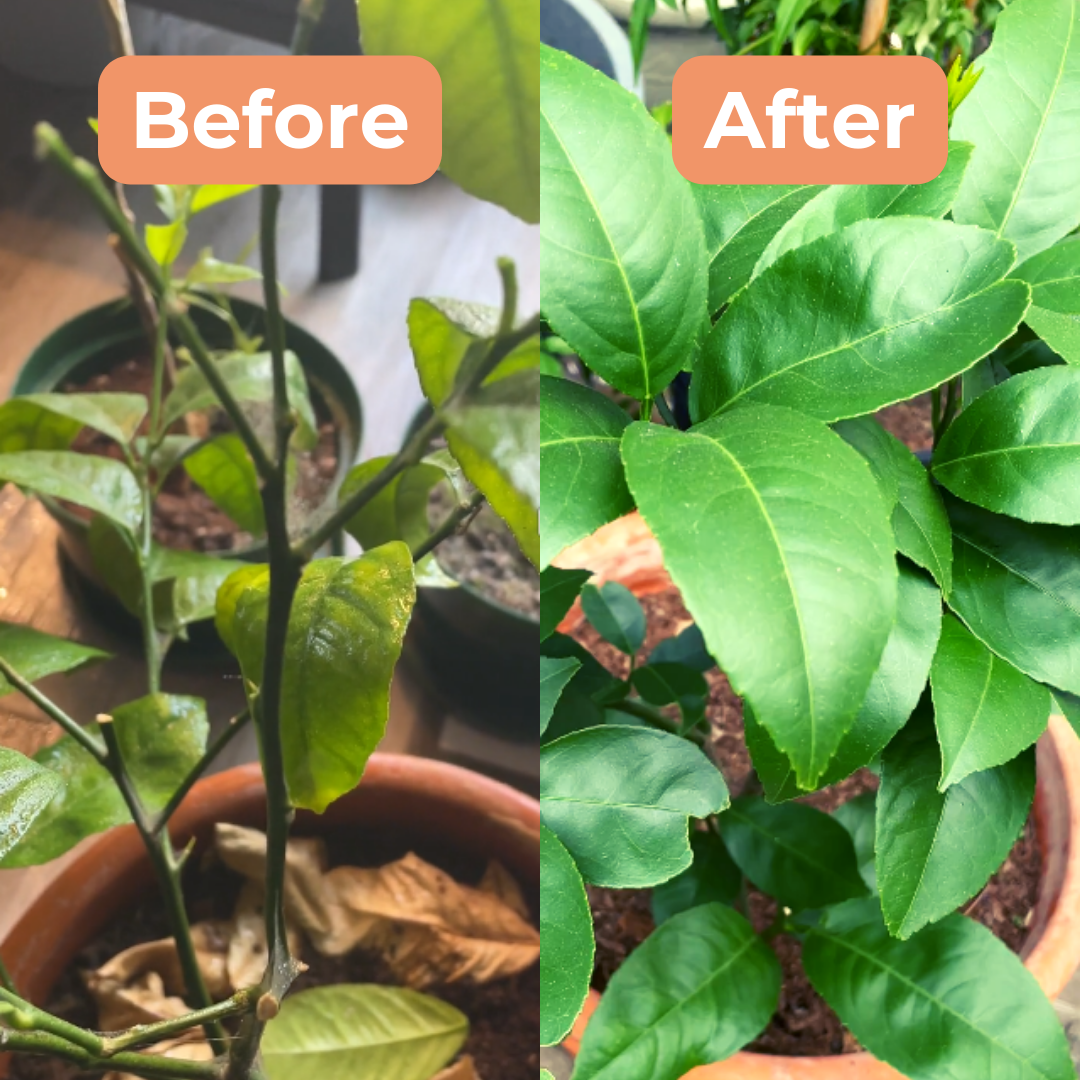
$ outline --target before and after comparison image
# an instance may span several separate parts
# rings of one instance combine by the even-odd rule
[[[1080,0],[0,0],[0,1080],[1078,1080],[1080,1065]]]

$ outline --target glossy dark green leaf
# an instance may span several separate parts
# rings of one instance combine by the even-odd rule
[[[729,907],[714,903],[691,909],[668,920],[630,955],[613,977],[582,1039],[575,1067],[575,1080],[624,1080],[641,1077],[651,1080],[678,1080],[696,1066],[725,1060],[762,1031],[777,1006],[781,980],[779,961],[746,920]]]
[[[63,782],[60,776],[12,749],[0,748],[0,861],[16,848],[36,820],[62,791]]]
[[[570,1030],[582,1007],[589,989],[595,948],[591,913],[582,878],[570,855],[553,832],[542,825],[540,839],[541,884],[540,888],[541,990],[540,1046],[558,1044]]]
[[[540,710],[539,715],[540,735],[544,734],[551,719],[552,714],[565,687],[581,665],[579,661],[573,658],[557,659],[541,657],[539,681],[540,697]]]
[[[308,565],[294,600],[287,638],[281,700],[282,738],[290,796],[295,805],[322,812],[330,803],[356,786],[372,753],[385,732],[389,705],[389,686],[415,599],[412,557],[406,544],[394,541],[354,559],[325,558]],[[223,640],[238,658],[245,678],[256,685],[262,682],[269,578],[266,566],[241,568],[225,582],[218,594],[216,623]]]
[[[757,720],[751,707],[744,701],[743,712],[745,738],[755,772],[762,785],[765,797],[771,803],[781,803],[795,798],[804,793],[796,782],[795,770],[789,758],[778,750],[769,733]]]
[[[49,675],[72,671],[94,661],[109,659],[108,653],[67,639],[44,633],[22,625],[0,622],[0,655],[27,681],[34,682]],[[13,689],[4,677],[0,674],[0,695],[10,693]]]
[[[833,811],[832,817],[850,833],[854,845],[860,874],[871,892],[876,893],[875,851],[876,835],[876,791],[867,791],[843,803]]]
[[[952,546],[950,525],[942,500],[925,467],[903,444],[871,417],[864,417],[836,424],[836,431],[867,459],[887,499],[895,493],[892,521],[898,550],[918,565],[928,570],[945,593],[952,587]]]
[[[27,450],[0,455],[0,481],[11,482],[35,492],[66,500],[106,516],[133,532],[138,527],[142,515],[141,498],[137,482],[131,470],[124,463],[101,456],[64,451]]]
[[[894,543],[884,500],[863,458],[823,424],[786,409],[749,405],[682,432],[656,425],[632,424],[622,445],[629,483],[641,513],[663,549],[665,564],[717,661],[783,752],[794,762],[800,783],[810,787],[823,772],[863,701],[893,624],[896,606]]]
[[[926,925],[941,918],[977,894],[1003,862],[1022,831],[1030,810],[1035,784],[1034,751],[1028,751],[1005,765],[968,776],[941,793],[942,759],[930,710],[920,710],[881,756],[881,783],[877,800],[876,869],[882,907],[888,927],[895,936],[906,939]]]
[[[273,396],[273,373],[270,353],[232,354],[216,362],[219,373],[237,400],[242,403],[269,403]],[[172,389],[164,403],[162,421],[167,428],[187,413],[217,407],[217,397],[198,367],[192,364],[181,370]],[[313,445],[316,425],[305,376],[298,357],[292,351],[285,354],[288,397],[300,423],[298,433],[302,445]]]
[[[1035,979],[1012,951],[981,925],[955,914],[904,942],[892,938],[867,903],[863,920],[831,921],[811,931],[804,944],[803,964],[813,984],[865,1048],[912,1080],[987,1080],[1071,1080],[1075,1075],[1062,1025]]]
[[[942,621],[941,593],[925,576],[900,561],[897,619],[870,688],[853,725],[844,737],[820,782],[822,786],[838,782],[859,768],[870,764],[910,718],[924,690],[939,639]]]
[[[851,834],[828,814],[801,803],[791,802],[773,806],[753,796],[738,799],[719,819],[720,831],[731,857],[745,875],[760,889],[794,910],[814,909],[865,895],[866,887],[861,877]]]
[[[692,185],[703,220],[709,266],[709,311],[715,312],[748,282],[761,255],[776,234],[793,215],[825,188],[819,185]]]
[[[740,402],[755,401],[791,407],[828,421],[866,414],[934,387],[967,369],[1013,333],[1029,306],[1029,288],[1023,282],[1002,280],[1014,261],[1012,245],[983,230],[927,219],[887,218],[861,222],[783,255],[738,295],[706,339],[694,374],[692,413],[701,420]]]
[[[568,54],[541,47],[541,308],[552,328],[606,381],[639,400],[663,389],[692,359],[706,323],[707,258],[701,221],[689,183],[675,169],[667,136],[632,93]]]
[[[704,673],[716,666],[716,662],[709,653],[700,629],[696,624],[692,624],[675,636],[661,641],[650,653],[648,663],[653,664],[676,663]]]
[[[1033,744],[1046,728],[1053,701],[1049,691],[994,654],[954,617],[947,616],[943,622],[941,639],[933,663],[931,677],[935,722],[942,755],[942,773],[939,786],[942,790],[970,775],[1006,763]]]
[[[651,910],[657,926],[683,911],[711,902],[730,903],[739,895],[743,875],[729,855],[722,839],[713,829],[691,829],[690,840],[693,857],[692,865],[672,879],[653,888],[651,899]]]
[[[573,681],[559,697],[549,723],[541,738],[541,745],[545,746],[573,733],[601,726],[605,723],[605,710],[589,696],[580,690]],[[627,715],[620,723],[630,724],[635,722]]]
[[[1080,315],[1072,314],[1063,314],[1033,305],[1026,314],[1025,320],[1053,350],[1071,365],[1080,365]]]
[[[682,732],[687,732],[704,719],[709,693],[709,687],[702,674],[692,668],[672,663],[650,663],[635,670],[632,677],[633,685],[645,701],[655,706],[678,705],[683,719]]]
[[[205,702],[199,698],[157,693],[115,708],[112,713],[117,739],[124,762],[145,805],[153,812],[162,809],[204,754],[209,733]]]
[[[1057,711],[1066,718],[1075,731],[1080,735],[1080,697],[1057,689],[1051,690]]]
[[[1011,272],[1010,276],[1027,282],[1032,287],[1032,303],[1037,307],[1062,314],[1073,315],[1080,314],[1080,236],[1069,236],[1027,260]]]
[[[1018,261],[1023,262],[1072,231],[1080,221],[1080,127],[1076,123],[1076,101],[1080,91],[1080,10],[1072,0],[1023,0],[1007,9],[995,24],[992,46],[980,59],[981,78],[957,112],[951,130],[952,137],[971,141],[976,147],[952,212],[958,222],[975,224],[994,231],[1016,244]]]
[[[631,591],[618,582],[608,582],[599,587],[586,584],[581,591],[581,603],[585,616],[602,638],[626,654],[633,655],[642,647],[646,633],[646,617],[643,609]]]
[[[535,565],[539,563],[540,545],[538,516],[540,491],[538,372],[533,369],[517,372],[484,386],[466,403],[446,409],[444,416],[448,424],[446,438],[450,450],[470,482],[483,492],[491,506],[509,526],[523,551]]]
[[[698,747],[674,735],[651,729],[616,726],[606,726],[577,732],[545,746],[541,755],[541,804],[544,822],[560,837],[588,882],[618,888],[651,886],[669,879],[690,865],[692,858],[688,840],[688,818],[703,818],[728,806],[727,788],[719,771]]]
[[[274,1021],[268,1025],[262,1045],[262,1058],[268,1080],[352,1080],[365,1075],[385,1080],[428,1080],[453,1060],[468,1036],[469,1020],[461,1011],[439,998],[404,988],[371,984],[337,985],[314,987],[287,997]]]
[[[923,184],[905,185],[875,184],[870,185],[848,184],[833,185],[824,189],[794,215],[773,238],[755,266],[754,277],[788,251],[840,230],[859,221],[886,217],[903,216],[941,218],[948,212],[957,193],[973,149],[970,143],[950,142],[947,162],[943,170],[935,179]]]
[[[573,604],[580,592],[583,585],[591,575],[591,570],[569,570],[556,567],[547,567],[540,573],[540,641],[546,641],[554,632]]]
[[[569,545],[592,534],[597,528],[629,512],[634,507],[626,482],[619,448],[622,434],[629,421],[628,415],[606,396],[569,380],[542,377],[540,395],[541,529],[541,565],[545,565]]]
[[[1080,695],[1080,537],[1075,530],[1058,526],[1026,524],[951,498],[945,499],[954,533],[954,588],[947,598],[949,605],[990,649],[1036,680]]]
[[[23,407],[34,407],[55,417],[65,418],[74,424],[76,430],[85,427],[93,428],[119,443],[126,444],[132,440],[148,409],[148,403],[145,395],[129,393],[38,393],[24,395],[5,404],[0,410],[0,429],[6,426],[2,413],[17,402],[21,402]],[[54,448],[36,439],[27,443],[27,448],[42,449]]]
[[[254,465],[240,437],[232,432],[215,438],[184,459],[184,466],[188,474],[225,513],[244,530],[257,537],[265,532],[265,522],[258,478]]]
[[[982,394],[952,422],[934,453],[934,478],[960,498],[996,512],[1029,521],[1067,525],[1080,524],[1080,370],[1057,365],[1019,374]]]

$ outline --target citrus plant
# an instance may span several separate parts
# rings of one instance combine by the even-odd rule
[[[577,61],[549,49],[541,57],[542,315],[596,377],[591,384],[541,375],[541,627],[543,1043],[559,1042],[575,1021],[590,983],[594,943],[584,885],[651,888],[659,928],[615,973],[582,1041],[574,1079],[676,1080],[693,1067],[726,1058],[760,1034],[776,1008],[781,976],[774,956],[737,906],[744,879],[779,902],[775,932],[799,934],[808,977],[865,1049],[916,1080],[1074,1076],[1067,1043],[1048,1001],[1018,958],[990,933],[958,913],[1005,860],[1029,816],[1035,784],[1034,747],[1055,705],[1073,714],[1080,685],[1080,506],[1075,491],[1080,462],[1080,236],[1080,135],[1073,109],[1080,86],[1080,8],[1074,0],[1016,0],[1002,15],[980,79],[955,113],[947,167],[925,186],[694,187],[676,173],[666,135],[633,96]],[[695,626],[639,660],[645,617],[625,588],[587,586],[588,573],[551,565],[563,549],[636,507],[653,533]],[[744,703],[747,741],[763,794],[734,801],[701,746],[706,671],[715,661]],[[922,460],[886,431],[873,413],[932,390],[936,446]],[[578,595],[592,627],[631,658],[629,679],[616,680],[557,626]],[[880,791],[829,816],[794,800],[867,766],[879,771]],[[691,424],[678,425],[668,388],[689,371]],[[616,404],[609,389],[642,403],[637,422]]]
[[[21,691],[61,727],[64,737],[31,760],[11,750],[0,750],[0,854],[6,867],[45,864],[87,837],[132,822],[154,867],[178,952],[191,1012],[180,1017],[104,1034],[78,1027],[25,1000],[0,963],[0,1039],[6,1052],[58,1057],[87,1069],[173,1080],[264,1077],[259,1047],[298,973],[286,933],[284,899],[286,845],[295,808],[321,811],[357,784],[387,724],[390,683],[412,609],[417,580],[432,572],[428,555],[487,499],[505,518],[527,553],[537,558],[539,316],[519,323],[514,265],[502,260],[503,309],[416,300],[410,318],[417,370],[433,414],[394,457],[361,463],[320,521],[294,521],[289,514],[292,451],[312,435],[312,408],[299,360],[285,350],[276,267],[278,187],[261,188],[261,258],[266,311],[266,352],[212,353],[189,314],[192,304],[210,304],[227,320],[229,311],[202,289],[253,274],[203,255],[183,278],[171,271],[193,213],[245,189],[202,186],[157,189],[168,223],[136,232],[120,190],[108,187],[92,163],[73,156],[56,130],[39,124],[38,150],[77,182],[96,204],[130,273],[133,293],[146,296],[154,374],[152,394],[68,393],[30,395],[0,406],[0,479],[73,503],[92,514],[91,541],[98,567],[143,627],[148,694],[94,718],[69,716],[34,683],[104,657],[100,651],[12,624],[0,625],[0,692]],[[267,795],[266,969],[261,981],[223,1001],[212,1001],[199,966],[182,892],[182,870],[191,851],[176,844],[168,827],[180,803],[237,732],[249,721],[257,728]],[[154,496],[170,470],[202,462],[196,477],[233,516],[268,537],[268,564],[246,564],[162,548],[152,538]],[[211,617],[242,669],[249,707],[210,745],[205,701],[161,692],[161,669],[171,644],[194,622]],[[188,1061],[145,1051],[163,1040],[201,1025],[217,1056],[212,1062]],[[230,434],[202,439],[173,433],[183,415],[214,407],[231,420]],[[463,477],[474,486],[433,529],[421,510],[433,485],[448,480],[464,493]],[[359,537],[365,549],[359,557],[312,558],[343,527]],[[301,0],[294,51],[305,51],[323,6],[320,0]],[[111,457],[78,453],[71,443],[87,427],[112,442]],[[310,1050],[311,1009],[279,1030],[277,1050],[290,1031]],[[528,192],[515,173],[501,197],[528,212]],[[170,353],[178,366],[171,388],[164,377]],[[383,1025],[393,1016],[368,1002]],[[449,451],[430,451],[444,437]]]

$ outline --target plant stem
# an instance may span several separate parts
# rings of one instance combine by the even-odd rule
[[[126,1050],[150,1043],[155,1043],[174,1035],[180,1034],[210,1021],[223,1019],[252,1011],[256,1006],[258,995],[256,988],[247,988],[236,993],[231,997],[208,1008],[177,1017],[150,1024],[139,1025],[123,1032],[107,1036],[99,1040],[101,1044],[100,1056],[111,1057]]]
[[[152,561],[153,557],[153,494],[150,487],[147,462],[142,462],[139,468],[138,482],[141,489],[143,518],[141,540],[138,559],[142,590],[142,623],[147,672],[148,694],[160,693],[160,683],[163,660],[156,623],[154,606]]]
[[[29,700],[36,705],[100,763],[104,764],[108,756],[106,749],[87,731],[50,699],[19,674],[4,658],[0,657],[0,671],[8,682],[17,689]]]
[[[291,51],[293,55],[306,55],[310,50],[311,42],[323,15],[326,0],[300,0],[298,8],[297,21],[295,25],[291,45]]]
[[[156,835],[162,831],[180,806],[186,796],[206,771],[209,766],[245,727],[251,716],[250,710],[245,709],[240,713],[231,719],[219,736],[208,748],[200,760],[177,789],[163,810],[159,812],[153,820],[151,832]]]
[[[282,189],[277,185],[263,185],[260,191],[260,248],[265,300],[267,337],[272,359],[274,424],[276,436],[274,462],[277,469],[284,472],[290,438],[296,422],[289,402],[285,363],[285,329],[280,304],[278,282],[276,241],[277,218]],[[297,25],[297,35],[304,20],[302,4],[300,20]]]
[[[483,492],[475,491],[468,501],[455,507],[425,541],[412,551],[414,564],[429,554],[445,540],[459,530],[462,525],[476,514],[484,502]]]
[[[153,382],[150,406],[149,437],[148,444],[152,448],[159,444],[162,434],[159,430],[164,382],[165,353],[167,345],[167,321],[159,310],[155,330],[153,365]]]
[[[668,717],[655,707],[639,699],[626,698],[607,707],[645,721],[655,727],[673,734],[678,734],[680,729],[680,723]],[[700,745],[704,745],[706,740],[704,734],[696,728],[681,737]]]
[[[6,990],[0,990],[1,1016],[10,1024],[13,1011],[28,1028],[53,1035],[96,1055],[100,1055],[102,1051],[102,1038],[96,1034],[76,1026],[32,1005],[16,994]]]
[[[673,428],[678,429],[678,425],[670,408],[664,394],[661,392],[655,399],[655,405],[666,425]]]

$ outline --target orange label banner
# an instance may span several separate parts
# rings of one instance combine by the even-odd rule
[[[673,159],[682,176],[698,184],[919,184],[935,178],[944,167],[948,152],[947,78],[938,64],[925,57],[705,57],[689,59],[676,73],[673,86]]]
[[[122,184],[224,184],[415,184],[427,179],[438,169],[442,151],[442,85],[438,72],[426,59],[409,56],[139,56],[116,59],[101,73],[98,90],[99,160],[105,173]]]

